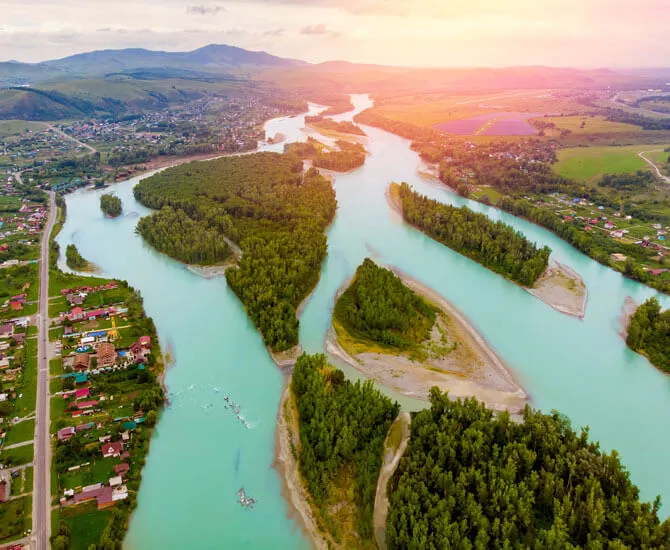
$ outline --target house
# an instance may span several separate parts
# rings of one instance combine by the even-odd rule
[[[103,458],[119,457],[123,451],[123,445],[121,441],[115,442],[105,443],[102,445],[101,450]]]
[[[83,309],[80,307],[76,307],[74,308],[73,308],[68,316],[71,321],[78,321],[83,319],[84,317]]]
[[[113,469],[116,475],[119,476],[124,477],[127,473],[128,472],[130,467],[127,463],[123,463],[116,465]]]
[[[99,344],[97,350],[97,363],[99,368],[109,367],[114,365],[116,361],[117,355],[113,343],[104,342]]]
[[[76,426],[75,430],[77,433],[91,429],[95,426],[93,422],[89,422],[87,423]]]
[[[109,479],[109,484],[111,487],[115,487],[123,484],[123,480],[122,477],[117,475]]]
[[[65,326],[64,328],[63,335],[65,336],[69,336],[73,334],[73,330],[72,326]]]
[[[87,373],[78,373],[75,377],[75,384],[80,385],[80,384],[84,384],[88,382],[88,377]]]
[[[98,310],[94,310],[87,312],[86,311],[85,317],[90,320],[96,319],[98,317],[105,316],[107,313],[107,311],[103,309],[96,309]]]
[[[113,488],[112,497],[112,501],[115,502],[119,500],[125,500],[128,496],[128,491],[126,485],[121,485]]]
[[[75,398],[78,399],[86,397],[88,397],[90,392],[90,387],[85,387],[87,388],[80,388],[75,390]]]
[[[74,434],[75,436],[75,428],[71,427],[65,427],[67,428],[63,428],[57,432],[57,436],[59,441],[66,441],[70,439]]]
[[[90,355],[87,353],[76,353],[74,362],[73,366],[75,370],[88,370],[90,366]]]
[[[151,347],[151,338],[148,336],[141,336],[138,341],[140,345],[141,345],[146,348],[150,349]]]
[[[8,338],[12,336],[14,331],[14,327],[13,324],[9,323],[5,323],[5,324],[0,325],[0,338]]]
[[[12,337],[16,342],[18,346],[22,346],[24,343],[25,337],[25,333],[14,333]]]
[[[21,302],[17,302],[13,301],[11,302],[10,303],[10,308],[14,311],[22,311],[23,309],[23,305]]]
[[[76,404],[77,408],[80,410],[88,409],[94,407],[98,405],[98,401],[96,400],[93,400],[89,401],[81,401]]]
[[[4,480],[3,480],[1,481],[0,482],[0,503],[3,503],[8,501],[9,500],[10,490],[9,484]]]

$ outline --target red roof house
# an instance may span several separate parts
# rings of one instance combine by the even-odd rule
[[[94,400],[90,401],[81,401],[77,403],[77,407],[81,410],[94,407],[94,406],[98,405],[98,401],[97,400]]]
[[[75,389],[75,398],[78,399],[85,397],[88,397],[90,392],[90,388],[85,388]]]
[[[120,456],[123,451],[123,446],[122,442],[118,441],[119,442],[108,443],[104,443],[101,448],[103,458],[116,457]]]
[[[10,308],[15,311],[19,311],[23,310],[23,306],[21,302],[16,302],[12,301],[14,302],[10,302]]]
[[[149,348],[151,347],[151,338],[148,336],[141,336],[138,341],[140,345]]]

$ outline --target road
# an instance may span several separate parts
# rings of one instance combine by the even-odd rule
[[[74,142],[90,151],[92,153],[96,153],[97,151],[96,149],[89,145],[68,134],[57,128],[49,124],[45,125],[53,131],[63,137]]]
[[[54,192],[49,192],[50,204],[47,223],[42,235],[41,248],[40,277],[38,321],[38,365],[35,440],[34,473],[33,504],[33,517],[32,537],[34,541],[34,550],[49,550],[49,538],[51,533],[50,458],[51,451],[50,444],[49,391],[48,333],[49,321],[48,309],[49,299],[49,248],[50,236],[56,221],[56,211],[55,196]]]
[[[666,183],[670,183],[670,177],[664,176],[656,164],[647,157],[644,154],[649,153],[660,151],[658,150],[651,151],[639,152],[638,156],[644,160],[653,167],[658,177]]]

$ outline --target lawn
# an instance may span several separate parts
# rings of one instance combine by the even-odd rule
[[[604,116],[566,116],[564,117],[543,117],[535,120],[554,123],[560,129],[566,129],[578,134],[603,133],[638,132],[642,131],[641,127],[635,125],[615,122],[607,121]]]
[[[96,544],[99,540],[103,530],[108,524],[111,514],[110,510],[100,511],[97,510],[95,501],[74,507],[65,508],[52,516],[52,528],[55,533],[61,520],[71,529],[71,550],[88,550],[89,546]]]
[[[30,528],[31,524],[32,504],[32,498],[30,496],[6,502],[0,505],[0,541],[6,541],[20,538],[26,530]]]
[[[7,434],[5,445],[11,445],[35,439],[34,438],[35,426],[35,421],[31,419],[29,420],[25,420],[19,423],[12,425]]]
[[[59,375],[63,373],[62,362],[62,358],[54,358],[49,361],[49,369],[50,375],[54,376],[55,375]]]
[[[25,348],[25,363],[20,391],[21,397],[17,398],[14,415],[21,417],[25,416],[29,413],[35,411],[36,403],[37,367],[37,339],[26,339]]]
[[[68,489],[74,489],[96,483],[106,483],[109,479],[115,475],[113,469],[115,462],[109,459],[102,459],[91,464],[91,465],[72,472],[67,472],[59,476],[59,485],[61,490]]]
[[[0,138],[6,137],[19,134],[27,130],[31,130],[34,132],[40,132],[45,129],[45,124],[37,122],[31,122],[19,120],[2,120],[0,123]]]
[[[622,146],[610,147],[584,147],[568,148],[558,151],[558,161],[554,166],[554,170],[562,176],[579,181],[595,182],[601,176],[606,173],[613,174],[628,173],[651,168],[638,154],[641,151],[663,148],[661,145],[646,145]]]
[[[50,399],[50,410],[51,432],[54,432],[68,425],[67,421],[70,417],[65,415],[66,402],[61,396],[55,396]]]
[[[34,454],[34,449],[32,444],[11,449],[0,451],[0,464],[10,464],[16,466],[32,462]]]

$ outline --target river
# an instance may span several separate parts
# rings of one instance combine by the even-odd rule
[[[622,304],[627,295],[640,302],[655,292],[592,261],[547,231],[489,207],[459,197],[418,174],[419,156],[409,149],[409,141],[376,128],[366,127],[368,156],[365,166],[335,179],[339,212],[328,231],[329,250],[319,283],[302,314],[300,340],[307,352],[322,351],[336,292],[367,255],[397,267],[441,293],[461,310],[509,365],[532,398],[533,405],[544,411],[559,410],[571,419],[574,427],[589,426],[591,437],[601,441],[603,449],[617,449],[645,499],[670,498],[670,477],[663,474],[666,456],[670,455],[670,435],[664,428],[665,413],[670,409],[670,379],[626,347],[618,332]],[[126,542],[127,549],[229,548],[288,549],[309,547],[282,496],[279,476],[273,468],[275,419],[283,380],[241,305],[222,278],[204,279],[148,247],[134,231],[138,218],[150,212],[133,200],[132,189],[142,176],[114,185],[113,192],[124,201],[124,214],[116,219],[105,219],[99,208],[99,191],[79,191],[67,197],[68,218],[58,238],[61,248],[73,241],[84,257],[101,267],[105,275],[125,279],[143,293],[147,313],[154,318],[163,347],[176,358],[165,379],[172,403],[162,414],[153,439]],[[423,193],[447,203],[465,205],[514,226],[536,242],[551,246],[554,258],[579,272],[590,290],[585,318],[581,320],[563,315],[508,281],[406,226],[387,204],[383,193],[390,181],[406,181]],[[304,140],[304,116],[275,119],[265,124],[268,137],[282,132],[289,141]],[[237,490],[242,487],[259,502],[254,511],[243,509],[237,502]],[[241,405],[241,413],[252,428],[247,429],[223,403],[225,394]],[[356,113],[370,105],[368,96],[353,96]],[[283,144],[261,146],[263,150],[283,150]],[[660,296],[663,307],[670,307],[670,300]],[[404,400],[403,405],[414,409],[418,404]],[[350,121],[353,112],[336,117]]]

